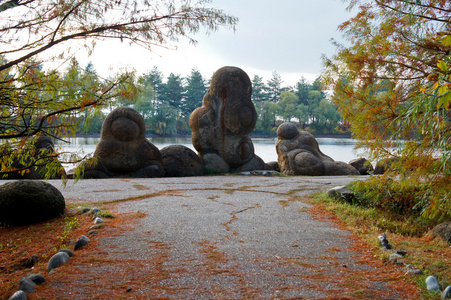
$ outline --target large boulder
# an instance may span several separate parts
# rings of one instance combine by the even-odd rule
[[[276,145],[276,149],[278,156],[278,162],[280,170],[283,174],[288,175],[324,176],[343,175],[360,175],[359,171],[349,164],[342,162],[337,162],[320,151],[319,146],[313,135],[305,131],[299,131],[294,124],[288,123],[283,123],[278,127],[277,132],[278,139]]]
[[[352,190],[347,186],[337,186],[328,190],[327,195],[332,198],[350,203],[355,199],[355,196]]]
[[[257,115],[255,108],[251,100],[252,88],[251,81],[246,73],[238,67],[222,67],[213,75],[209,89],[203,99],[203,105],[191,113],[189,124],[192,130],[192,142],[200,157],[207,173],[220,173],[260,170],[268,168],[262,159],[255,155],[252,141],[249,137],[256,123]]]
[[[442,223],[434,227],[431,231],[432,235],[434,238],[439,237],[445,241],[451,244],[451,222],[444,222],[446,223]]]
[[[274,170],[272,171],[280,172],[279,166],[277,161],[269,161],[271,162],[267,162],[266,165],[268,166],[269,170]]]
[[[163,166],[165,170],[165,177],[177,177],[194,176],[198,176],[202,175],[203,167],[202,162],[200,158],[194,151],[187,147],[183,145],[171,145],[160,149],[162,157]]]
[[[352,160],[348,163],[357,169],[361,175],[368,175],[374,172],[374,168],[370,161],[364,158],[359,158]]]
[[[57,217],[65,213],[65,201],[63,196],[59,190],[50,184],[42,181],[30,180],[19,180],[21,181],[9,182],[0,186],[0,223],[10,225],[25,225],[47,220]]]
[[[80,166],[84,171],[83,178],[89,178],[140,177],[160,177],[164,176],[164,169],[162,165],[162,157],[160,151],[145,138],[145,125],[142,117],[135,109],[128,107],[120,107],[112,111],[105,119],[102,126],[100,141],[98,143],[92,160],[85,162]]]
[[[61,179],[65,174],[65,170],[61,163],[54,154],[54,142],[49,136],[41,136],[33,140],[32,140],[28,148],[23,151],[23,153],[26,157],[22,159],[16,158],[13,162],[10,168],[18,170],[20,171],[8,174],[7,179],[44,179],[48,173],[48,179]],[[25,168],[26,172],[22,172]]]
[[[376,166],[374,170],[374,175],[381,175],[388,171],[388,170],[392,169],[393,165],[399,162],[399,158],[395,157],[389,157],[391,158],[387,158],[379,160],[376,164]]]

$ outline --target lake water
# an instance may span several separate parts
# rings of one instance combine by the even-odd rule
[[[317,138],[318,143],[321,151],[336,161],[341,161],[348,162],[353,159],[358,158],[360,153],[364,151],[360,149],[356,151],[354,149],[356,141],[352,139],[342,138]],[[252,138],[255,153],[266,162],[277,161],[277,155],[275,147],[277,138]],[[73,152],[83,150],[85,154],[93,153],[100,138],[90,138],[71,138],[69,144],[58,144],[65,151],[69,151]],[[179,144],[184,145],[196,152],[191,142],[191,137],[163,137],[156,137],[154,138],[148,138],[150,142],[160,149],[167,146]]]

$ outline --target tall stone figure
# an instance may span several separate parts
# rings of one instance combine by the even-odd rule
[[[159,149],[148,141],[145,137],[145,126],[143,118],[135,109],[128,107],[119,107],[112,111],[104,120],[102,127],[100,140],[95,150],[93,160],[83,163],[84,171],[84,178],[138,177],[160,177],[164,176],[164,169],[162,165],[162,157]]]
[[[207,173],[221,173],[268,169],[262,159],[255,155],[253,144],[249,136],[254,128],[257,118],[257,114],[251,100],[252,86],[250,79],[244,71],[236,67],[226,66],[216,71],[212,78],[209,89],[203,98],[203,105],[191,113],[189,124],[192,130],[192,142],[200,157]]]

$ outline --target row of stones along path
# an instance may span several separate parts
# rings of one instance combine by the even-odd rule
[[[45,288],[62,299],[320,299],[413,299],[412,287],[402,279],[402,274],[392,266],[385,266],[373,257],[371,249],[350,232],[341,228],[335,223],[314,213],[311,205],[302,202],[302,198],[310,193],[345,184],[357,178],[350,177],[274,177],[252,176],[210,176],[202,177],[135,179],[83,180],[75,184],[70,181],[64,189],[59,181],[49,181],[63,192],[68,205],[96,205],[112,212],[117,217],[106,223],[86,249],[82,249],[70,263],[50,275]]]

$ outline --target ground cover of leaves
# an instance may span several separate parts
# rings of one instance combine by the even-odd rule
[[[184,294],[189,298],[220,299],[241,298],[256,299],[261,298],[262,292],[246,284],[246,274],[234,267],[226,253],[222,252],[212,241],[204,240],[199,243],[199,254],[202,260],[195,273],[197,277],[189,279],[193,272],[182,265],[178,267],[171,264],[169,252],[172,247],[162,241],[149,241],[149,247],[155,250],[153,255],[144,259],[122,258],[111,258],[108,251],[112,248],[104,248],[99,242],[100,238],[110,237],[126,234],[137,225],[145,213],[123,214],[114,214],[116,202],[106,204],[105,209],[112,211],[115,217],[107,220],[105,225],[96,236],[92,237],[89,245],[77,251],[71,260],[51,274],[47,273],[47,260],[61,248],[68,247],[74,249],[69,243],[89,231],[89,227],[93,225],[91,216],[78,214],[75,210],[68,208],[66,215],[50,221],[28,226],[0,228],[0,299],[6,299],[17,290],[20,278],[29,273],[42,273],[48,281],[37,287],[35,293],[29,294],[29,299],[172,299]],[[322,291],[321,299],[421,299],[420,288],[412,277],[406,277],[404,268],[385,263],[375,254],[378,249],[353,235],[351,250],[358,253],[356,263],[372,267],[370,271],[368,268],[351,268],[339,262],[333,254],[339,249],[331,248],[317,257],[319,263],[303,263],[299,261],[293,262],[290,258],[278,257],[273,259],[280,265],[293,264],[301,264],[305,271],[301,274],[278,274],[283,279],[289,281],[288,275],[306,279],[306,285],[295,287],[289,284],[280,284],[279,290],[293,290],[293,295],[298,290]],[[335,216],[319,205],[315,205],[308,211],[317,219],[332,222],[341,229],[347,229]],[[189,280],[202,280],[208,277],[216,279],[203,289],[193,290]],[[188,279],[186,286],[171,286],[166,283],[175,277]],[[38,262],[31,268],[26,267],[27,261],[33,254],[38,256]],[[449,248],[427,254],[432,257],[436,255],[451,255]],[[223,285],[221,281],[230,279],[233,274],[235,290],[229,289],[229,285]],[[379,286],[373,282],[383,282],[395,291],[395,295],[383,286]],[[434,243],[427,239],[418,239],[418,243]],[[304,299],[294,295],[292,299]],[[140,201],[130,197],[129,201]]]

